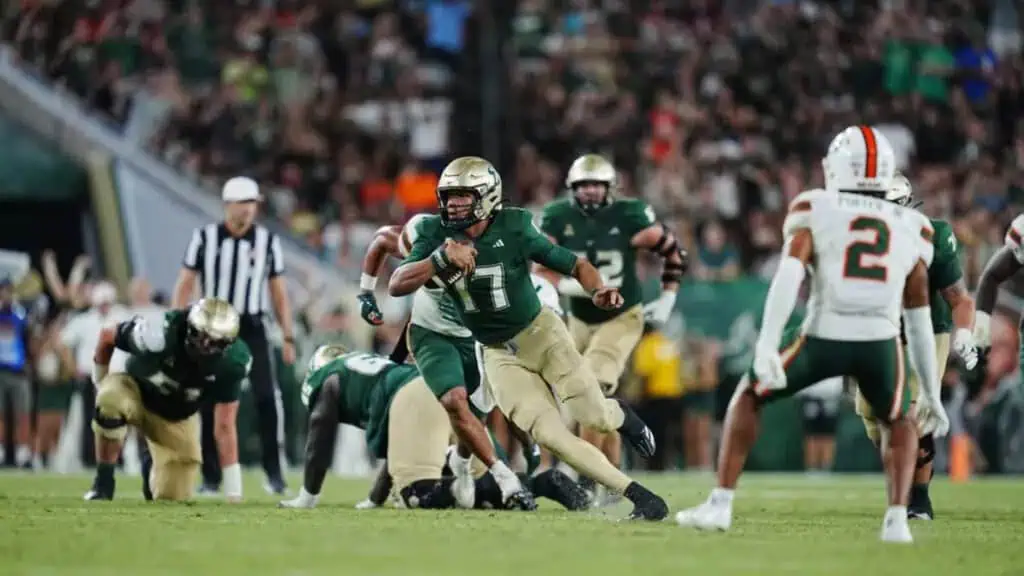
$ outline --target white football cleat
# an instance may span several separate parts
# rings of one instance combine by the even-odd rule
[[[452,495],[454,496],[457,507],[465,509],[473,509],[475,502],[475,482],[472,476],[456,476],[451,488]]]
[[[700,530],[709,530],[726,531],[731,527],[732,513],[731,505],[719,504],[708,501],[698,506],[677,512],[675,518],[678,525],[685,527],[694,528]]]
[[[885,542],[900,543],[913,543],[913,538],[910,529],[906,514],[905,507],[892,507],[886,513],[883,523],[880,536],[881,540]]]

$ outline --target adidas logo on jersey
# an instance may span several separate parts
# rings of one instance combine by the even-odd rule
[[[572,226],[573,225],[567,224],[564,229],[563,234],[568,237],[568,236],[572,236],[574,235],[574,231]]]
[[[500,239],[493,244],[494,249],[495,248],[499,248],[504,247],[504,244],[502,240]]]
[[[613,227],[609,232],[610,235],[618,235],[620,232],[618,228],[617,227]]]

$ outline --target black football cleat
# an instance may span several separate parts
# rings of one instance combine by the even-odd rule
[[[591,497],[581,486],[564,473],[556,469],[550,469],[532,478],[531,482],[534,493],[538,496],[548,498],[557,502],[570,511],[578,511],[588,509],[591,503]]]
[[[624,420],[622,425],[618,430],[623,437],[631,444],[642,457],[649,458],[654,455],[656,448],[655,439],[651,430],[639,417],[632,408],[621,399],[617,399],[624,413]]]
[[[99,479],[95,479],[91,489],[84,495],[83,499],[86,501],[112,501],[114,497],[115,487],[113,480],[108,483],[99,481]]]
[[[264,484],[264,490],[269,494],[280,496],[287,495],[287,486],[282,478],[268,478]]]
[[[535,511],[537,506],[534,496],[529,490],[524,489],[511,495],[504,501],[503,505],[506,510]]]
[[[629,520],[660,521],[667,517],[669,510],[667,504],[662,498],[633,481],[626,489],[624,496],[634,504],[634,509],[627,518]]]

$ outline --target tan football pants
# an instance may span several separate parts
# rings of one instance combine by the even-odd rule
[[[389,411],[387,458],[388,471],[393,480],[393,490],[397,492],[416,481],[441,478],[447,450],[452,431],[448,415],[422,377],[417,377],[402,387],[393,397]]]
[[[540,314],[523,330],[505,345],[484,346],[483,362],[487,380],[499,409],[538,443],[583,474],[616,491],[623,491],[631,480],[610,463],[599,450],[572,434],[563,422],[555,396],[566,406],[572,418],[581,424],[603,431],[614,431],[622,425],[624,414],[616,401],[605,398],[594,375],[585,364],[562,320],[551,310],[543,307]]]
[[[856,413],[861,417],[868,437],[877,445],[881,440],[881,431],[879,421],[873,416],[871,408],[858,389],[856,397],[855,406]],[[950,334],[935,334],[936,348],[936,357],[940,373],[940,377],[945,371],[950,349]],[[915,402],[920,391],[920,384],[916,373],[912,370],[908,377],[908,384],[911,390],[911,401]]]
[[[638,304],[624,311],[612,320],[598,324],[588,324],[570,316],[569,321],[569,329],[576,347],[595,376],[606,395],[610,395],[614,393],[633,351],[643,334],[644,319],[642,306]]]
[[[154,499],[181,501],[191,497],[198,478],[201,456],[198,413],[182,421],[169,421],[147,410],[142,403],[138,385],[130,375],[122,373],[110,373],[97,385],[96,410],[108,417],[120,417],[126,421],[126,426],[113,430],[101,428],[94,421],[92,425],[95,435],[123,442],[127,432],[127,424],[136,427],[146,439],[153,461],[150,477],[150,486]]]

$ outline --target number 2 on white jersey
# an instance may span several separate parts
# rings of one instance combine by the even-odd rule
[[[855,239],[848,244],[844,252],[843,273],[844,279],[853,279],[879,282],[883,283],[887,281],[888,269],[884,259],[890,251],[891,235],[888,224],[880,219],[868,216],[858,216],[850,223],[849,228],[850,233],[861,232],[873,232],[875,237],[871,240],[863,240]],[[871,260],[865,262],[866,258]]]

